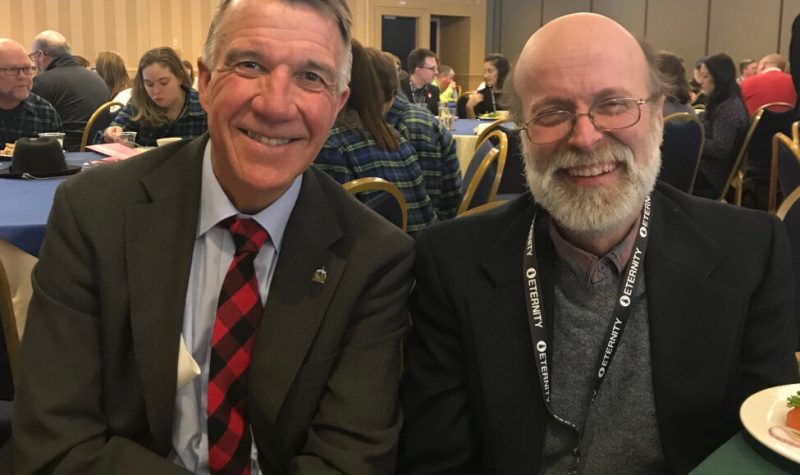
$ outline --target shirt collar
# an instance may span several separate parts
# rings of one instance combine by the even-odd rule
[[[202,180],[200,212],[196,238],[200,238],[222,220],[231,216],[237,215],[254,219],[269,233],[270,239],[278,253],[280,252],[282,240],[289,218],[299,195],[302,182],[302,175],[298,176],[283,195],[265,209],[253,215],[247,215],[238,211],[224,192],[213,172],[211,162],[211,139],[209,139],[204,150],[202,168]]]
[[[639,217],[622,241],[603,256],[596,256],[573,245],[564,238],[556,226],[553,219],[549,217],[548,226],[549,234],[558,256],[577,276],[582,277],[592,284],[600,283],[616,275],[621,275],[632,253],[637,233],[640,217]]]

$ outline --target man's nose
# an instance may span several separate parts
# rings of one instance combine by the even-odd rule
[[[277,70],[273,70],[261,77],[258,81],[258,94],[253,98],[252,105],[254,112],[262,116],[270,118],[282,118],[289,114],[291,110],[294,96],[291,78],[287,73]]]
[[[571,133],[568,138],[568,142],[570,145],[580,149],[590,149],[603,139],[603,132],[597,130],[587,113],[577,114]]]

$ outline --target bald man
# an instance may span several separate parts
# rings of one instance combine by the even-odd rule
[[[30,57],[35,64],[38,71],[33,83],[32,91],[47,100],[54,106],[62,120],[65,134],[64,148],[69,151],[76,151],[79,147],[83,131],[90,117],[98,107],[109,100],[110,92],[104,80],[96,73],[83,67],[72,57],[70,46],[65,37],[54,30],[45,30],[36,36],[32,45]]]
[[[6,143],[14,143],[19,137],[37,137],[40,132],[62,132],[62,124],[58,114],[53,106],[46,100],[31,92],[32,80],[36,70],[30,61],[22,45],[12,40],[5,38],[0,38],[0,148]]]
[[[620,25],[601,15],[582,13],[558,18],[539,29],[525,45],[515,70],[513,112],[521,127],[526,176],[531,192],[488,213],[435,225],[421,232],[417,240],[416,286],[412,296],[413,328],[406,345],[406,371],[400,394],[407,420],[401,438],[400,473],[478,473],[498,475],[549,473],[686,473],[739,430],[738,407],[746,397],[766,387],[798,381],[794,351],[797,340],[792,314],[792,279],[787,238],[779,222],[770,216],[695,198],[655,181],[660,167],[663,93],[651,48],[639,42]]]
[[[785,72],[787,63],[783,56],[775,53],[764,56],[758,63],[758,73],[741,81],[740,85],[743,97],[747,107],[748,113],[752,115],[759,107],[772,102],[786,102],[794,106],[797,98],[791,75]]]

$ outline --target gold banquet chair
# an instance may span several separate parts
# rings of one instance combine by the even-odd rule
[[[695,114],[684,112],[678,112],[664,116],[664,124],[663,139],[661,147],[662,164],[658,179],[681,190],[691,194],[696,180],[705,140],[703,125]]]
[[[471,216],[479,214],[496,208],[506,203],[509,200],[495,200],[470,209],[462,213],[457,216],[459,218]]]
[[[346,191],[353,195],[360,193],[371,193],[365,200],[361,200],[364,204],[385,218],[405,231],[407,230],[408,213],[406,200],[397,186],[382,178],[376,177],[366,177],[349,181],[343,184]]]
[[[508,140],[506,134],[500,130],[495,130],[487,135],[478,145],[464,175],[462,183],[462,200],[457,211],[457,216],[472,208],[491,202],[495,200],[502,176],[508,150]],[[497,140],[499,149],[493,145],[493,139]]]
[[[768,209],[769,213],[774,213],[779,204],[778,201],[778,189],[780,188],[783,197],[787,197],[791,191],[800,186],[800,143],[796,140],[785,135],[779,132],[774,135],[772,139],[772,150],[770,170]],[[793,131],[793,136],[796,137],[797,127],[799,123],[795,122],[792,127]]]
[[[756,141],[759,148],[768,146],[767,143],[775,133],[780,132],[783,122],[790,121],[793,116],[794,105],[784,102],[772,102],[759,107],[753,115],[746,135],[742,143],[720,197],[719,201],[725,202],[729,191],[733,189],[735,193],[735,205],[741,206],[745,183],[748,163],[748,153]],[[773,111],[777,108],[783,112]]]
[[[90,144],[89,142],[99,131],[104,129],[110,125],[116,114],[110,111],[111,108],[116,106],[120,108],[124,108],[125,104],[113,101],[109,101],[99,106],[93,113],[88,120],[83,132],[80,145],[80,151],[82,152],[86,151],[86,146]]]

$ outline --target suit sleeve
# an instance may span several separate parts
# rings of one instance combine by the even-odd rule
[[[771,245],[765,265],[761,285],[755,290],[750,301],[748,314],[743,331],[743,342],[740,360],[740,389],[739,400],[742,401],[750,395],[764,388],[798,381],[798,370],[794,352],[797,346],[797,327],[798,319],[794,304],[794,279],[790,264],[790,251],[788,239],[782,223],[772,217],[771,238]]]
[[[469,409],[464,360],[463,341],[458,319],[441,277],[435,252],[427,239],[428,233],[423,232],[417,242],[418,255],[415,267],[416,282],[411,301],[412,315],[412,328],[405,349],[405,372],[401,388],[401,399],[406,420],[400,443],[400,459],[397,472],[404,474],[428,474],[471,473],[475,471],[475,451],[478,444],[474,439],[472,417]]]
[[[79,227],[69,201],[69,194],[63,184],[57,191],[47,230],[47,238],[33,276],[33,294],[21,349],[20,368],[21,377],[18,383],[13,422],[14,473],[21,475],[34,474],[186,474],[190,473],[133,441],[112,435],[111,421],[104,410],[105,401],[101,383],[104,370],[101,354],[101,311],[98,290],[96,260],[90,243]]]
[[[392,249],[391,256],[372,266],[369,275],[361,275],[366,285],[363,292],[356,299],[340,352],[340,357],[333,370],[308,432],[305,444],[301,452],[290,461],[288,473],[293,474],[343,473],[384,475],[394,473],[397,456],[397,446],[402,419],[398,395],[402,364],[402,341],[408,329],[408,297],[412,282],[411,270],[413,263],[414,253],[411,241],[405,239],[385,241],[385,248]]]

